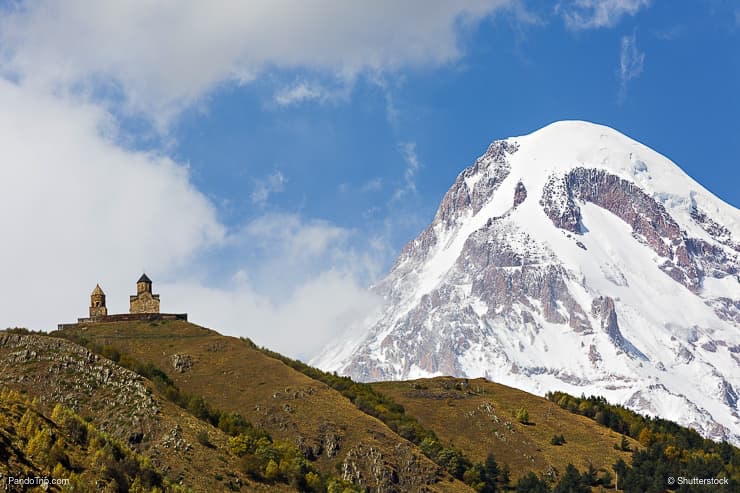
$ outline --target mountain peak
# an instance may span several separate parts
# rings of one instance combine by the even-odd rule
[[[527,135],[506,139],[511,142],[516,142],[521,148],[520,158],[528,163],[527,169],[537,169],[564,170],[579,166],[607,169],[621,176],[645,185],[654,180],[665,188],[676,184],[676,180],[682,181],[691,180],[697,188],[702,188],[692,180],[673,162],[637,141],[610,127],[585,121],[557,121]]]
[[[440,375],[487,378],[535,393],[558,390],[576,394],[601,394],[614,401],[699,429],[707,436],[740,442],[738,402],[740,351],[740,213],[704,189],[667,158],[611,128],[583,121],[555,122],[528,135],[494,141],[471,166],[462,171],[443,198],[432,225],[405,246],[389,275],[374,288],[388,302],[363,336],[326,350],[314,363],[365,380],[403,379]]]

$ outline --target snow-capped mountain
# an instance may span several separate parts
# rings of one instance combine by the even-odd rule
[[[386,302],[363,330],[324,350],[312,363],[366,381],[449,375],[486,378],[538,394],[551,390],[600,395],[641,412],[666,418],[694,428],[706,436],[740,445],[740,416],[737,405],[740,380],[740,211],[712,195],[664,156],[610,128],[583,121],[557,122],[528,135],[493,142],[485,153],[460,174],[444,198],[431,225],[404,248],[388,276],[373,288]]]

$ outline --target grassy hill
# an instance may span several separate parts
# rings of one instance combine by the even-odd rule
[[[87,425],[122,445],[122,449],[146,457],[153,471],[157,471],[171,485],[184,484],[198,491],[211,491],[214,487],[239,491],[272,490],[240,473],[239,458],[229,451],[227,435],[175,405],[159,393],[151,382],[132,372],[69,341],[40,335],[11,334],[0,332],[0,388],[15,391],[34,403],[33,410],[41,416],[51,416],[58,405],[71,411]],[[11,421],[5,431],[11,443],[23,442],[22,435]],[[277,484],[277,490],[296,491]],[[10,475],[18,473],[9,467],[5,474]],[[208,435],[208,445],[198,438]],[[64,440],[66,434],[53,433]],[[119,476],[117,484],[125,490]],[[66,451],[70,444],[68,440],[63,447]],[[78,455],[86,453],[84,449]]]
[[[79,491],[308,491],[326,492],[500,491],[598,491],[603,485],[612,488],[616,468],[625,491],[663,493],[669,472],[732,478],[733,483],[716,491],[733,491],[740,476],[740,450],[703,439],[695,432],[666,421],[646,418],[595,397],[581,398],[553,392],[548,400],[481,379],[472,380],[444,377],[406,382],[361,383],[321,371],[238,338],[228,337],[182,320],[84,324],[46,335],[0,330],[0,475],[44,475],[77,478]]]
[[[622,436],[585,417],[573,414],[544,399],[513,388],[480,379],[471,380],[442,377],[408,382],[382,382],[371,384],[376,389],[392,398],[445,441],[465,451],[472,459],[482,461],[492,452],[499,462],[508,464],[513,481],[530,471],[546,476],[555,477],[564,471],[569,462],[584,471],[590,465],[597,469],[609,469],[618,459],[629,460],[630,452],[617,450],[612,445],[621,444]],[[525,425],[517,419],[517,411],[527,410],[528,421]],[[566,440],[558,446],[552,443],[553,437],[561,435]],[[633,449],[640,445],[628,438],[628,448]]]
[[[359,485],[376,490],[399,491],[472,491],[424,455],[415,445],[400,437],[379,420],[362,412],[338,392],[253,348],[243,340],[221,335],[214,331],[183,321],[95,323],[64,330],[64,336],[97,345],[102,349],[119,351],[134,359],[162,369],[177,387],[188,394],[202,396],[208,406],[240,414],[255,426],[266,431],[273,437],[294,443],[322,474],[333,474]]]

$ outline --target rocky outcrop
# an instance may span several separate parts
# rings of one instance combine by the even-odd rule
[[[611,297],[600,297],[592,301],[592,315],[601,321],[601,328],[609,337],[613,344],[631,356],[644,360],[649,359],[631,343],[624,338],[619,327],[614,301]]]
[[[553,253],[536,242],[526,233],[517,229],[509,222],[504,220],[490,223],[470,236],[458,261],[457,271],[472,276],[471,294],[485,302],[490,316],[502,311],[510,312],[516,303],[536,311],[531,300],[538,300],[546,321],[554,323],[566,323],[578,332],[589,332],[591,328],[588,318],[580,306],[571,295],[566,282],[570,276],[556,260]]]
[[[174,370],[180,373],[184,373],[191,369],[193,364],[191,356],[186,354],[173,354],[170,358],[171,364]]]
[[[455,182],[445,194],[431,225],[415,239],[405,245],[395,264],[394,268],[399,266],[412,257],[416,260],[421,260],[418,256],[427,254],[437,243],[437,233],[440,228],[447,230],[455,226],[458,219],[464,214],[477,213],[510,172],[509,156],[517,151],[518,145],[505,141],[495,141],[489,147],[484,155],[477,159],[475,163],[458,175]]]
[[[728,228],[716,222],[704,212],[699,209],[695,202],[693,203],[690,210],[691,218],[716,241],[731,248],[737,252],[740,252],[740,242],[736,242]]]
[[[513,206],[515,208],[525,201],[527,197],[527,192],[526,188],[521,181],[516,184]]]
[[[432,491],[425,487],[437,483],[439,472],[438,467],[427,462],[419,461],[417,456],[413,453],[410,446],[403,444],[398,444],[394,453],[394,461],[389,461],[380,450],[374,447],[359,444],[348,452],[341,466],[341,477],[345,480],[363,486],[372,485],[372,490],[381,493],[399,493],[411,491]]]
[[[553,174],[548,179],[543,189],[542,197],[540,203],[544,212],[551,220],[556,227],[577,234],[582,233],[581,216],[580,208],[574,202],[572,191],[567,185],[567,181],[560,176]]]
[[[474,214],[483,206],[493,192],[508,175],[510,171],[510,166],[507,160],[507,155],[516,151],[516,148],[505,141],[496,141],[489,146],[487,152],[476,161],[473,166],[469,167],[458,176],[455,182],[443,198],[433,223],[441,223],[448,227],[453,225],[454,221],[458,218],[463,211],[471,210]]]
[[[593,203],[614,214],[632,227],[634,237],[647,245],[665,260],[660,268],[673,279],[695,292],[699,291],[705,276],[722,277],[726,275],[735,275],[738,271],[738,256],[731,256],[720,247],[699,239],[688,237],[661,203],[645,193],[633,183],[600,169],[577,167],[564,176],[552,175],[545,186],[541,202],[543,209],[556,227],[579,235],[584,231],[580,209],[575,200]],[[725,244],[734,248],[729,231],[695,210],[692,217]]]
[[[108,360],[90,352],[82,347],[58,338],[29,335],[0,333],[0,386],[5,385],[11,388],[33,390],[43,405],[51,406],[58,402],[83,415],[92,412],[92,401],[96,401],[94,415],[101,420],[100,429],[126,441],[131,433],[151,434],[160,411],[160,406],[144,383],[144,379],[135,373],[120,367]],[[34,367],[37,371],[22,371]]]
[[[740,300],[736,300],[726,297],[718,297],[705,302],[708,306],[712,307],[719,318],[740,325]]]

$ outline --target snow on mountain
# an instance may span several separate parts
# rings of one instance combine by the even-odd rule
[[[325,349],[312,363],[363,380],[406,379],[439,375],[480,376],[538,394],[551,390],[600,395],[638,411],[667,418],[692,427],[709,437],[740,444],[740,418],[737,393],[740,389],[740,212],[711,194],[664,156],[608,127],[580,121],[556,122],[531,134],[493,142],[484,155],[462,172],[445,196],[430,227],[405,246],[388,276],[373,288],[386,301],[382,309],[367,321],[366,328]]]

